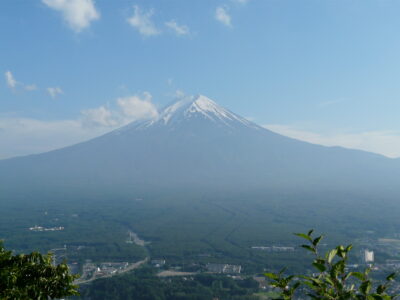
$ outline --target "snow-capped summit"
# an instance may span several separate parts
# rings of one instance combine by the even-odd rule
[[[210,115],[220,116],[224,113],[224,109],[218,106],[215,102],[203,95],[200,95],[196,97],[187,97],[183,99],[179,100],[171,105],[167,106],[160,115],[159,120],[161,120],[166,124],[175,119],[182,117],[189,118],[194,114],[199,113],[209,118],[211,117]]]
[[[166,124],[171,122],[178,121],[182,118],[186,119],[191,118],[195,116],[201,116],[205,118],[209,119],[213,121],[221,121],[227,124],[231,121],[238,121],[246,125],[250,125],[250,122],[243,118],[235,114],[220,106],[212,100],[207,97],[203,95],[198,95],[197,97],[186,99],[182,99],[167,107],[163,111],[160,115],[159,119]]]
[[[226,126],[230,128],[240,126],[244,126],[257,129],[261,129],[258,125],[249,121],[242,117],[220,106],[215,102],[209,98],[203,95],[199,95],[195,97],[185,97],[165,107],[156,118],[150,120],[134,122],[116,131],[117,135],[122,131],[134,129],[143,129],[156,126],[166,126],[170,128],[174,128],[178,125],[183,124],[187,122],[200,121],[210,122],[221,125]]]

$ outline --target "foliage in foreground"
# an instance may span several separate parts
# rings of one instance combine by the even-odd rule
[[[27,255],[23,254],[13,255],[11,251],[7,251],[0,240],[0,299],[8,300],[9,299],[48,299],[59,298],[78,294],[77,287],[72,282],[78,277],[70,274],[66,264],[62,263],[56,266],[52,266],[52,254],[43,255],[37,252],[33,252]]]
[[[301,233],[294,234],[306,240],[307,244],[300,246],[312,253],[315,257],[311,265],[317,270],[312,276],[300,275],[292,275],[285,277],[283,273],[285,269],[277,273],[267,273],[264,275],[271,279],[270,285],[280,290],[280,299],[288,300],[295,298],[297,293],[314,299],[327,300],[343,300],[347,299],[368,300],[389,300],[393,299],[398,295],[391,295],[387,293],[390,282],[395,279],[395,272],[386,277],[386,282],[374,287],[371,279],[369,275],[371,269],[367,268],[362,272],[354,272],[348,271],[347,262],[352,245],[345,247],[341,245],[329,251],[325,255],[321,255],[318,250],[318,245],[323,237],[322,235],[315,238],[312,237],[313,229],[306,234]]]

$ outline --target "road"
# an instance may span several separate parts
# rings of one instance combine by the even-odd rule
[[[182,276],[186,276],[195,275],[198,273],[192,272],[183,272],[171,270],[166,270],[157,274],[158,277],[165,277]]]
[[[115,273],[99,277],[93,277],[89,279],[85,280],[77,280],[73,283],[80,285],[81,284],[85,284],[93,281],[97,279],[104,278],[109,278],[113,276],[119,275],[133,270],[139,267],[143,264],[147,262],[148,262],[149,258],[147,256],[146,258],[131,265],[128,265],[128,267],[120,271],[116,272]]]

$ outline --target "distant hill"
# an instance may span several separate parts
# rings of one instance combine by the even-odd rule
[[[337,147],[326,147],[312,144],[289,138],[272,132],[231,112],[204,96],[199,96],[194,99],[179,101],[165,108],[157,119],[134,122],[112,132],[85,142],[61,149],[41,154],[15,158],[0,161],[0,192],[4,195],[11,193],[24,191],[28,193],[57,190],[74,191],[120,191],[167,189],[197,190],[212,189],[224,190],[269,189],[305,190],[384,191],[398,193],[397,181],[400,175],[400,162],[380,155]]]

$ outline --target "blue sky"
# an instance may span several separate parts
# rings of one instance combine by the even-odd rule
[[[324,145],[337,145],[371,151],[394,157],[400,156],[400,86],[397,82],[400,78],[400,2],[393,0],[193,0],[134,1],[126,0],[5,0],[0,2],[0,71],[3,77],[0,81],[0,158],[41,152],[75,143],[95,136],[137,119],[155,116],[158,109],[182,95],[204,94],[223,106],[268,128],[289,136]]]

